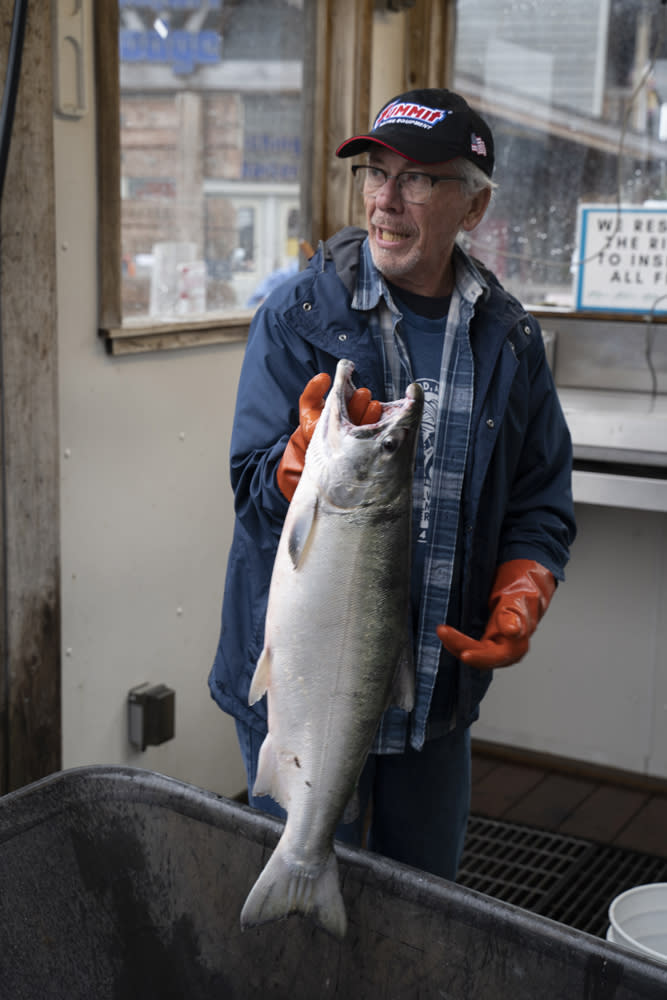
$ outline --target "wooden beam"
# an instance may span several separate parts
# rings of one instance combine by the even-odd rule
[[[60,685],[60,596],[55,213],[53,142],[51,4],[29,4],[16,109],[0,217],[0,347],[2,359],[0,392],[4,425],[1,498],[4,541],[1,566],[4,711],[1,719],[4,730],[3,792],[25,785],[60,768],[61,756]],[[11,18],[0,18],[0,59],[5,60],[9,44]],[[0,65],[0,76],[4,81],[6,65]]]
[[[311,231],[302,235],[314,246],[319,239],[326,238],[353,220],[355,208],[354,194],[348,162],[335,158],[335,149],[346,137],[369,128],[372,36],[373,20],[373,0],[321,0],[316,4],[315,31],[315,61],[312,110],[312,148]]]
[[[430,87],[448,87],[453,77],[455,10],[455,0],[417,0],[408,13],[406,40],[405,71],[405,90]]]
[[[120,93],[118,43],[119,19],[117,0],[96,0],[94,7],[94,31],[97,143],[99,296],[99,325],[103,328],[119,327],[122,323],[121,230],[121,177],[120,154]]]

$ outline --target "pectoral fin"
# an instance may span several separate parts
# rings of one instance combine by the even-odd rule
[[[308,498],[308,502],[300,504],[292,513],[288,539],[288,551],[293,567],[297,569],[301,561],[314,524],[318,505],[317,495],[313,494],[312,498]]]

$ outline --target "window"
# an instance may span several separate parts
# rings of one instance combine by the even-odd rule
[[[297,266],[301,123],[302,56],[304,44],[303,0],[164,0],[140,3],[117,0],[120,131],[120,256],[118,316],[114,320],[128,332],[150,324],[202,323],[242,315],[273,277]],[[99,146],[104,156],[104,135]]]
[[[570,310],[577,307],[582,267],[589,263],[581,240],[582,210],[589,206],[607,206],[618,236],[622,211],[643,207],[653,212],[667,208],[667,47],[664,6],[656,0],[563,0],[555,5],[551,0],[458,0],[454,86],[488,118],[497,141],[498,157],[494,176],[501,189],[482,225],[472,235],[469,246],[519,298],[532,305]],[[619,244],[617,258],[622,266],[606,270],[606,288],[600,300],[613,309],[635,311],[637,289],[614,290],[613,283],[626,283],[630,258]],[[642,308],[667,313],[667,266],[651,268],[653,287]],[[611,232],[601,246],[612,249]]]

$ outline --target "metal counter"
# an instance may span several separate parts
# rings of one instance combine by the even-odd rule
[[[663,512],[667,511],[667,324],[646,318],[635,320],[542,314],[540,318],[549,360],[573,440],[574,456],[573,493],[576,502],[621,508]]]
[[[580,388],[560,388],[559,395],[572,436],[574,452],[573,493],[576,502],[653,511],[667,511],[667,397],[644,393]]]

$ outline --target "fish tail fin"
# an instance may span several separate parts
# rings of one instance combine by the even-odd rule
[[[325,865],[317,872],[306,871],[286,861],[286,849],[281,841],[254,885],[241,911],[241,927],[244,929],[283,918],[293,913],[301,913],[310,917],[324,929],[340,940],[344,937],[347,929],[347,919],[340,888],[336,857],[332,850]]]

